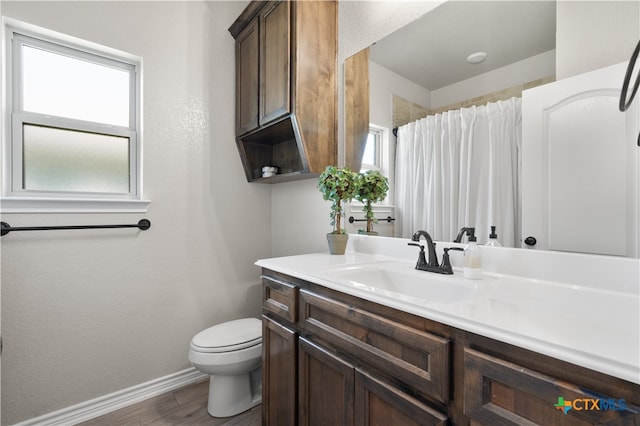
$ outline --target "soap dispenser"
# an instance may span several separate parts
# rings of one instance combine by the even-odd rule
[[[485,244],[486,246],[501,247],[501,244],[498,242],[497,237],[496,230],[496,226],[491,226],[491,232],[489,236],[489,241]]]
[[[470,234],[468,240],[468,244],[465,248],[464,251],[463,274],[464,278],[477,280],[482,279],[482,256],[479,248],[477,244],[477,240],[474,234]]]

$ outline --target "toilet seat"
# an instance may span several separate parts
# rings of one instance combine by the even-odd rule
[[[192,339],[191,346],[194,351],[206,353],[211,353],[232,352],[255,346],[261,344],[262,338],[262,326],[261,321],[255,318],[244,318],[213,326],[199,333]]]

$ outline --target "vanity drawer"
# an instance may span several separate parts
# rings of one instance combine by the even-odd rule
[[[321,341],[343,354],[347,354],[365,368],[381,372],[392,380],[400,381],[426,396],[445,403],[449,400],[450,340],[405,325],[365,310],[345,304],[305,290],[300,290],[300,316],[302,333],[312,339]]]
[[[291,323],[297,322],[297,311],[298,287],[290,283],[271,277],[262,275],[263,287],[263,310],[272,314]]]
[[[594,390],[590,390],[523,367],[469,348],[464,348],[464,414],[472,420],[472,424],[485,425],[519,425],[523,424],[536,425],[594,425],[598,424],[615,425],[631,425],[640,423],[639,408],[631,405],[615,395],[604,395]]]

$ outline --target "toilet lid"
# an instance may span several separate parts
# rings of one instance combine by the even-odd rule
[[[234,351],[256,345],[260,343],[262,338],[262,328],[261,321],[255,318],[247,318],[227,322],[213,326],[197,334],[192,341],[192,346],[197,350],[204,352]]]

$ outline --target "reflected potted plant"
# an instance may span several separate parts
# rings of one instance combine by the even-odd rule
[[[359,230],[359,233],[370,235],[377,235],[378,233],[373,230],[373,223],[377,223],[377,219],[375,219],[372,208],[372,204],[381,201],[385,199],[388,191],[388,179],[376,170],[369,170],[364,173],[359,173],[356,177],[356,188],[355,199],[363,203],[363,209],[367,223],[366,231]]]
[[[354,199],[356,188],[356,174],[346,167],[340,168],[333,166],[328,166],[318,179],[318,187],[323,196],[324,200],[331,201],[330,215],[333,231],[327,234],[327,239],[329,246],[330,254],[344,254],[348,239],[348,235],[342,225],[342,217],[344,213],[343,207],[343,203]]]

